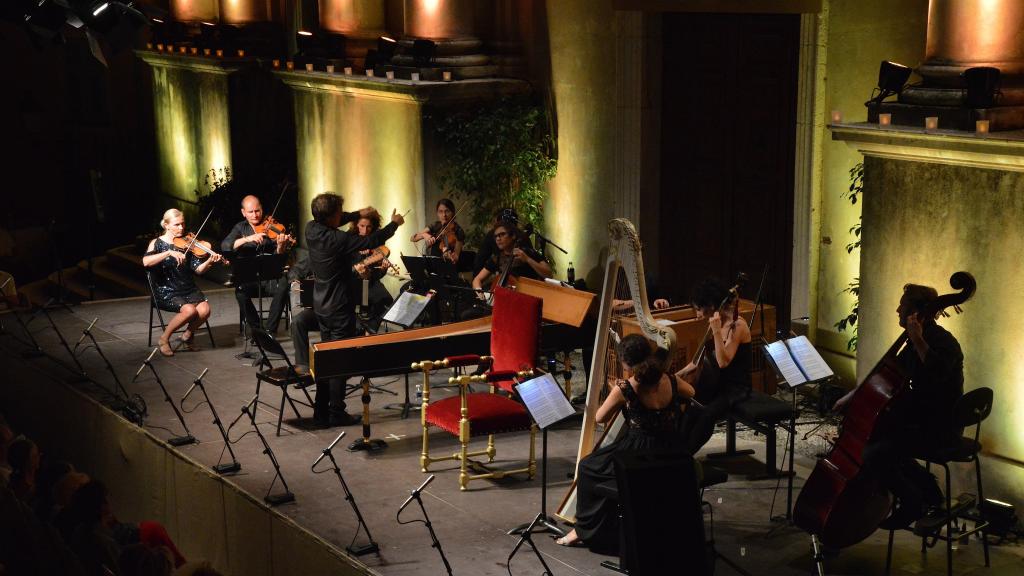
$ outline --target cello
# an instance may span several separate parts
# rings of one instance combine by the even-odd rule
[[[837,438],[827,456],[819,460],[797,498],[793,512],[794,523],[812,535],[816,555],[819,542],[834,548],[848,547],[867,538],[891,512],[892,496],[874,476],[863,471],[863,452],[871,440],[882,436],[893,429],[901,413],[900,406],[912,386],[911,377],[897,360],[897,355],[908,342],[908,334],[904,331],[854,392],[850,400]],[[939,296],[918,315],[922,318],[933,318],[951,305],[959,313],[959,306],[974,294],[977,282],[969,273],[961,271],[953,274],[948,282],[957,292]]]

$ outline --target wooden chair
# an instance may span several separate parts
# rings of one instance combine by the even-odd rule
[[[151,307],[149,313],[149,329],[148,334],[147,347],[152,347],[152,332],[154,328],[160,328],[161,332],[166,329],[166,323],[162,316],[162,312],[155,299],[155,293],[151,275],[147,269],[146,274],[147,284],[150,291],[150,297]],[[205,323],[206,330],[210,339],[211,347],[216,348],[208,318]],[[158,321],[154,324],[154,312]],[[170,310],[165,311],[172,312]]]
[[[253,327],[252,331],[255,343],[261,355],[261,365],[267,365],[267,369],[256,373],[257,383],[255,396],[253,400],[253,409],[258,406],[261,383],[265,382],[270,385],[278,387],[281,391],[281,402],[278,408],[279,414],[277,422],[276,435],[280,436],[280,431],[283,418],[283,412],[287,400],[297,418],[301,417],[296,406],[295,401],[288,393],[288,387],[293,386],[302,391],[308,402],[297,401],[311,409],[314,403],[307,390],[314,382],[313,376],[307,373],[303,374],[298,373],[280,344],[266,331],[261,328]],[[270,353],[284,359],[285,365],[274,367],[270,360]]]
[[[537,359],[542,303],[542,299],[504,289],[494,291],[491,338],[491,356],[465,355],[448,357],[442,360],[413,363],[412,369],[423,372],[421,421],[423,429],[422,436],[421,470],[426,473],[431,463],[448,460],[460,461],[460,490],[466,490],[469,481],[486,478],[501,478],[511,474],[526,473],[531,480],[536,472],[535,443],[536,427],[523,404],[515,399],[515,387],[519,379],[531,376]],[[489,464],[495,458],[494,434],[530,431],[530,448],[527,466],[511,470],[496,470],[470,458],[487,454]],[[459,387],[460,394],[430,403],[430,374],[439,369],[464,367],[472,365],[487,369],[477,375],[462,375],[449,378],[449,383]],[[435,426],[459,438],[460,451],[449,456],[434,458],[429,455],[429,426]],[[469,451],[470,438],[485,435],[489,438],[486,449],[473,452]],[[489,383],[489,392],[474,392],[469,388],[472,383]],[[471,468],[480,473],[470,474]]]

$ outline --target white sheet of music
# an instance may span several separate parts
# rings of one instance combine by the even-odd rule
[[[778,340],[767,345],[766,349],[785,381],[791,387],[806,383],[808,381],[804,374],[796,363],[792,355],[783,340]]]
[[[813,346],[805,336],[798,336],[784,341],[796,362],[800,367],[808,381],[818,381],[833,376],[833,372]]]
[[[518,384],[516,389],[538,426],[543,429],[574,414],[575,410],[566,398],[564,393],[552,374],[546,374]]]
[[[419,295],[412,292],[404,292],[395,302],[382,319],[384,320],[405,327],[411,326],[422,312],[430,300],[430,296]]]

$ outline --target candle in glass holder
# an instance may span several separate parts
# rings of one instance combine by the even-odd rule
[[[442,74],[442,80],[446,82],[450,82],[452,79],[452,75],[451,71],[443,71]]]
[[[420,76],[419,72],[415,72],[411,73],[411,81],[413,82],[417,82],[420,80]]]
[[[925,130],[938,130],[938,117],[934,116],[930,116],[925,118]]]
[[[330,64],[326,65],[326,72],[329,74],[333,74],[335,71],[335,67],[333,64]]]
[[[976,134],[988,134],[990,131],[990,120],[976,120]]]
[[[237,52],[238,57],[240,57],[240,58],[245,56],[245,50],[243,49],[238,49]]]
[[[198,48],[196,47],[191,47],[190,50],[190,54],[196,56],[194,55],[198,55]]]
[[[352,67],[348,66],[347,66],[343,68],[343,73],[346,75],[352,75]]]
[[[367,69],[365,72],[367,77],[374,77],[375,74],[373,69]]]
[[[179,52],[182,54],[186,54],[187,52],[187,48],[186,46],[183,46],[179,47]]]
[[[221,49],[217,49],[216,52],[216,56],[219,58],[223,57],[224,53],[225,52]]]
[[[891,125],[891,113],[882,113],[878,115],[878,124],[882,126],[886,126]]]
[[[306,63],[305,66],[306,71],[309,72],[313,72],[314,70],[314,64],[312,63]]]
[[[394,80],[395,76],[395,75],[394,71],[386,71],[386,78],[389,80]]]
[[[831,110],[831,120],[832,124],[842,124],[842,115],[841,111],[837,110]]]
[[[161,53],[164,49],[164,45],[161,43],[157,43],[156,46],[157,51],[161,51]]]
[[[208,57],[209,56],[211,55],[211,49],[209,48],[204,48],[203,51],[203,55]]]
[[[146,46],[148,50],[152,50],[154,46],[153,47],[153,43],[147,41]]]
[[[287,60],[286,65],[287,70],[294,70],[294,62],[292,61],[288,61]]]
[[[173,54],[174,52],[174,46],[171,44],[167,44],[166,47],[167,52]]]
[[[280,60],[278,59],[273,59],[272,61],[272,65],[274,69],[279,69],[280,67]]]

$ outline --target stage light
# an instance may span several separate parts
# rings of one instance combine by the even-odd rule
[[[382,36],[378,38],[377,47],[377,57],[376,62],[379,64],[383,64],[390,63],[395,54],[397,47],[397,43],[393,38],[386,36]]]
[[[93,17],[98,17],[102,13],[109,7],[110,3],[108,2],[101,2],[98,7],[96,7],[92,12]]]
[[[880,104],[884,99],[901,91],[912,73],[912,69],[904,65],[889,61],[882,61],[879,70],[877,93],[873,91],[871,99],[864,104],[868,106]]]
[[[417,39],[413,41],[412,52],[414,63],[416,67],[427,67],[432,65],[436,51],[436,43],[428,39]]]
[[[973,109],[994,107],[1001,75],[1000,69],[992,67],[976,67],[965,70],[963,74],[967,84],[966,101],[968,107]]]

